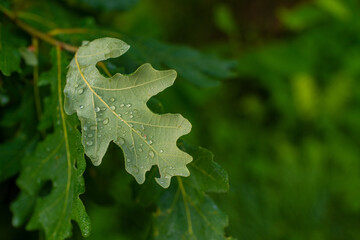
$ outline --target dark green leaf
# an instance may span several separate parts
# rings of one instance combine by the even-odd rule
[[[224,229],[228,223],[227,216],[218,208],[216,204],[205,192],[225,192],[229,189],[228,176],[225,170],[213,160],[213,154],[204,148],[191,146],[180,139],[179,147],[193,156],[193,161],[188,165],[191,175],[187,178],[183,178],[177,177],[176,180],[169,189],[164,190],[155,185],[152,181],[147,180],[144,185],[140,187],[136,193],[136,200],[142,205],[147,207],[155,203],[159,209],[154,213],[154,226],[153,237],[156,239],[226,239]],[[156,171],[150,171],[149,176],[156,175]]]
[[[84,181],[82,175],[86,166],[83,150],[80,139],[80,134],[77,129],[77,121],[73,118],[67,117],[63,109],[62,83],[64,68],[61,68],[65,59],[60,56],[60,49],[57,53],[57,58],[53,59],[54,65],[51,72],[58,77],[56,82],[51,82],[52,93],[51,98],[52,100],[47,107],[52,109],[53,114],[59,118],[54,122],[55,132],[47,136],[45,140],[38,145],[34,154],[23,160],[23,169],[17,183],[21,190],[19,197],[13,204],[11,208],[14,214],[13,221],[14,226],[22,225],[30,216],[30,220],[27,225],[27,229],[32,230],[38,229],[44,231],[47,239],[64,239],[71,236],[72,225],[71,220],[77,221],[84,236],[88,236],[90,231],[90,225],[89,220],[79,196],[85,190]]]
[[[96,10],[105,10],[109,11],[120,10],[127,10],[131,8],[139,2],[139,0],[109,0],[105,1],[101,0],[66,0],[72,5],[79,6],[85,8],[90,8]]]
[[[203,54],[196,50],[189,47],[166,44],[155,40],[148,40],[134,39],[129,41],[133,47],[129,52],[129,56],[136,62],[140,64],[144,62],[150,62],[156,67],[164,66],[168,68],[174,68],[179,74],[179,76],[199,87],[213,87],[219,85],[219,81],[234,76],[233,68],[235,67],[235,62],[221,59],[217,57]]]
[[[213,156],[207,149],[193,147],[182,142],[181,147],[193,156],[194,160],[189,166],[191,173],[190,177],[185,179],[178,177],[176,183],[163,193],[158,201],[159,210],[155,214],[155,218],[154,233],[155,239],[226,239],[224,229],[228,223],[227,216],[219,209],[215,203],[205,192],[223,192],[228,190],[228,177],[226,172],[216,163],[212,160]]]

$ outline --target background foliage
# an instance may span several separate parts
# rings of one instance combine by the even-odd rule
[[[269,1],[204,0],[188,1],[181,0],[97,1],[74,0],[42,1],[5,0],[1,5],[14,11],[22,21],[67,43],[78,46],[82,41],[104,36],[118,37],[131,45],[131,50],[118,60],[106,62],[109,72],[131,73],[143,62],[150,62],[157,69],[175,68],[179,75],[175,85],[153,99],[154,108],[158,112],[180,112],[193,124],[193,130],[183,139],[192,144],[178,143],[194,154],[205,154],[211,159],[211,154],[196,145],[211,149],[217,162],[229,173],[230,189],[227,193],[205,195],[204,192],[224,192],[228,187],[223,183],[212,183],[213,189],[207,189],[200,184],[193,186],[194,179],[184,179],[183,184],[189,193],[202,200],[216,203],[222,211],[216,224],[220,229],[227,224],[222,214],[229,215],[229,225],[226,229],[226,235],[242,239],[357,239],[360,234],[360,154],[359,150],[360,130],[360,94],[357,81],[360,76],[360,6],[357,0]],[[38,121],[38,114],[35,110],[33,54],[26,50],[33,43],[31,37],[2,15],[0,19],[0,62],[1,76],[0,101],[1,107],[0,184],[0,234],[3,239],[38,239],[38,233],[12,228],[9,205],[16,197],[19,191],[15,184],[16,174],[21,167],[20,160],[34,151],[38,141],[43,139],[42,131],[49,131],[52,119],[43,117],[39,129],[34,128]],[[144,186],[138,186],[124,168],[121,151],[112,147],[100,167],[92,166],[89,161],[84,173],[86,192],[81,196],[92,223],[91,239],[145,239],[165,216],[158,213],[153,201],[173,198],[179,186],[175,180],[169,191],[163,192],[147,181]],[[53,47],[45,43],[39,43],[39,72],[44,74],[52,69],[51,53]],[[43,82],[39,92],[44,97],[50,95],[49,83]],[[81,239],[80,231],[74,223],[74,239]],[[168,201],[157,202],[158,209],[167,208]],[[70,33],[55,30],[62,28],[78,29]],[[167,238],[159,227],[159,237]],[[62,51],[68,60],[72,55]],[[219,178],[225,173],[219,170]],[[80,31],[85,28],[92,31]],[[151,188],[151,194],[145,192]]]

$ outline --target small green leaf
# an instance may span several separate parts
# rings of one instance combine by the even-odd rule
[[[26,154],[28,150],[33,148],[37,139],[29,139],[25,134],[21,134],[9,141],[0,145],[0,151],[2,156],[0,159],[0,182],[14,175],[19,171],[20,167],[20,161],[25,154]]]
[[[62,83],[62,73],[66,65],[62,64],[65,60],[61,58],[61,52],[59,48],[53,61],[56,63],[50,71],[57,77],[56,82],[51,82],[52,96],[47,106],[57,118],[54,124],[55,132],[47,136],[44,141],[39,144],[33,154],[23,160],[23,169],[17,181],[17,183],[21,190],[19,197],[11,206],[14,215],[13,220],[13,225],[18,226],[22,224],[31,216],[30,220],[27,225],[27,230],[44,230],[47,239],[60,240],[67,238],[72,235],[72,220],[77,222],[84,236],[88,236],[90,231],[90,226],[89,219],[85,211],[85,208],[78,196],[85,191],[84,181],[82,175],[86,166],[83,149],[81,145],[80,134],[77,129],[77,120],[66,115],[63,110]]]
[[[14,45],[19,42],[19,38],[15,38],[7,26],[6,28],[1,22],[0,25],[0,70],[5,76],[9,76],[14,72],[21,72],[20,64],[21,60],[20,54],[17,48],[17,45]]]
[[[183,179],[184,183],[190,185],[200,191],[207,192],[214,192],[218,193],[227,192],[229,189],[229,182],[227,173],[217,162],[213,161],[214,156],[213,153],[206,149],[201,147],[195,147],[188,144],[184,141],[180,141],[179,144],[180,148],[190,154],[194,159],[188,166],[191,174],[189,178]]]
[[[23,157],[32,152],[35,147],[38,140],[38,134],[34,125],[36,125],[36,116],[34,106],[33,90],[31,85],[14,84],[13,79],[8,79],[4,80],[5,89],[9,91],[9,97],[11,101],[16,102],[16,97],[20,101],[18,105],[12,106],[12,108],[2,108],[3,115],[0,121],[0,125],[3,129],[5,128],[9,129],[9,133],[14,134],[12,138],[0,144],[0,151],[1,155],[0,160],[0,182],[14,175],[19,172]],[[5,130],[1,132],[5,137]],[[19,94],[20,91],[23,94]],[[25,114],[26,118],[23,118]]]
[[[156,179],[159,184],[165,188],[169,186],[171,177],[175,175],[182,176],[188,176],[189,172],[185,165],[192,160],[191,156],[177,148],[176,142],[179,137],[190,132],[191,124],[179,114],[156,114],[151,112],[146,104],[150,98],[173,84],[177,74],[174,70],[158,71],[152,68],[150,64],[145,64],[139,67],[133,74],[125,76],[119,73],[110,78],[103,77],[96,68],[96,62],[120,56],[128,50],[129,46],[121,40],[110,38],[101,38],[86,44],[80,48],[71,62],[67,76],[67,83],[64,90],[66,96],[65,109],[67,114],[77,113],[82,125],[82,141],[85,148],[85,152],[90,158],[95,166],[100,164],[111,140],[122,148],[125,156],[126,169],[140,183],[145,182],[145,174],[154,165],[158,166],[161,177]]]

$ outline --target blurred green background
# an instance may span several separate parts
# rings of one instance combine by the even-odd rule
[[[238,61],[235,77],[221,83],[219,87],[208,89],[198,89],[179,81],[184,90],[178,93],[183,105],[182,113],[193,122],[193,132],[189,137],[191,141],[208,148],[215,154],[215,158],[229,173],[230,193],[213,196],[229,216],[229,234],[240,239],[360,239],[360,92],[359,88],[360,66],[360,6],[357,0],[278,1],[253,0],[249,1],[200,1],[157,1],[150,4],[158,10],[158,32],[153,33],[168,41],[190,45]],[[162,101],[169,106],[172,102]]]
[[[236,238],[254,240],[261,239],[288,240],[309,239],[313,240],[344,239],[360,239],[360,83],[360,3],[356,0],[316,0],[312,1],[290,0],[157,0],[107,1],[109,5],[96,6],[98,1],[82,0],[62,0],[64,6],[82,6],[77,14],[90,15],[99,25],[110,26],[128,35],[196,48],[210,56],[220,56],[223,60],[212,64],[232,65],[231,75],[228,71],[211,73],[219,78],[227,78],[218,83],[204,84],[185,81],[181,74],[173,87],[157,95],[166,112],[180,112],[193,123],[193,131],[184,138],[190,143],[208,148],[215,154],[215,160],[229,172],[230,192],[211,196],[229,216],[229,226],[226,230],[227,234]],[[120,224],[125,232],[138,232],[143,224],[136,219],[118,219],[124,211],[133,216],[140,210],[131,204],[131,193],[123,183],[133,181],[132,177],[122,172],[122,178],[117,181],[126,196],[108,196],[123,204],[115,210],[109,207],[112,200],[104,198],[96,203],[87,204],[94,228],[92,238],[124,239],[110,234],[113,229],[118,229]],[[103,171],[102,185],[112,168],[110,161],[105,161],[102,170],[96,169],[88,164],[86,184],[94,184],[89,177],[97,171]],[[83,197],[98,195],[100,187],[87,190]],[[214,71],[210,63],[202,64],[199,58],[199,65],[209,72]],[[117,11],[111,11],[116,3],[121,5]],[[133,228],[128,228],[126,221],[132,223]],[[11,213],[6,213],[9,222]],[[116,212],[118,217],[110,217]],[[145,237],[139,233],[139,239]]]

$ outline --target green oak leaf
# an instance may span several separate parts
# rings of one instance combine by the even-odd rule
[[[58,117],[53,123],[54,129],[54,133],[47,135],[45,139],[38,144],[33,154],[28,156],[23,160],[21,174],[17,180],[17,184],[21,190],[20,195],[11,207],[13,214],[13,226],[20,226],[30,217],[29,221],[26,228],[29,230],[43,230],[47,239],[56,240],[62,240],[72,235],[72,220],[77,222],[83,235],[88,237],[90,230],[90,223],[83,204],[79,197],[85,190],[84,180],[82,176],[86,166],[80,133],[77,129],[78,121],[75,117],[70,117],[66,115],[63,109],[62,82],[66,59],[61,58],[61,49],[59,47],[53,57],[54,66],[50,71],[54,77],[54,81],[51,82],[51,88],[52,92],[49,100],[46,106],[46,111],[52,111],[53,115]]]
[[[191,128],[191,123],[179,114],[156,114],[150,111],[146,104],[150,98],[173,84],[177,74],[174,70],[160,71],[155,70],[150,64],[145,64],[139,67],[133,74],[125,75],[118,73],[110,78],[103,77],[96,67],[97,62],[112,58],[118,57],[129,49],[129,45],[118,39],[112,38],[102,38],[84,44],[77,52],[70,64],[67,76],[67,82],[64,91],[66,97],[65,110],[67,114],[77,113],[82,125],[82,141],[85,148],[85,152],[90,158],[95,166],[100,164],[111,140],[123,149],[125,157],[125,169],[134,176],[138,183],[144,183],[146,172],[150,170],[153,165],[157,165],[161,176],[155,180],[166,189],[170,184],[171,177],[175,175],[182,176],[188,176],[189,172],[185,165],[192,161],[192,157],[178,148],[175,143],[179,137],[190,132]]]
[[[163,191],[160,197],[157,201],[158,206],[158,210],[155,214],[154,235],[156,240],[169,239],[226,239],[224,229],[228,224],[228,218],[218,207],[215,203],[205,192],[224,192],[228,191],[229,186],[227,173],[220,165],[213,161],[213,154],[209,151],[200,147],[193,147],[180,141],[179,145],[185,150],[193,156],[194,160],[189,166],[191,177],[184,179],[177,177],[176,183],[171,186],[168,191]],[[146,198],[151,198],[148,193],[144,201],[147,202]]]

